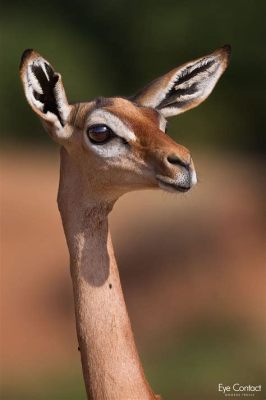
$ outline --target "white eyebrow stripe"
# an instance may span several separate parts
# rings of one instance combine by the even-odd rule
[[[122,121],[120,118],[108,111],[101,109],[97,109],[91,113],[88,118],[87,125],[100,124],[105,124],[113,130],[116,135],[126,140],[127,141],[136,141],[136,137],[133,131],[124,123]]]

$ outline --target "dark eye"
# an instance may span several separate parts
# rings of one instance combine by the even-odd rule
[[[113,131],[107,126],[102,124],[97,124],[99,125],[94,125],[89,127],[87,130],[87,135],[90,141],[94,144],[103,144],[109,141],[114,135]]]

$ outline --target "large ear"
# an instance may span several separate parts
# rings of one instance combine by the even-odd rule
[[[62,82],[61,75],[54,71],[53,67],[41,56],[36,52],[30,49],[24,51],[21,59],[20,68],[20,75],[23,85],[26,98],[32,108],[41,118],[48,132],[56,139],[61,139],[68,138],[71,134],[71,130],[67,123],[71,111],[71,107],[68,103]]]
[[[228,65],[231,49],[230,45],[225,46],[208,55],[198,59],[194,60],[172,70],[168,73],[152,82],[136,95],[133,98],[134,101],[141,105],[154,108],[160,110],[165,117],[176,115],[195,107],[205,100],[211,92],[220,77]]]

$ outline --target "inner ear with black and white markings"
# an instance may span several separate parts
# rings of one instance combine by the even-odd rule
[[[29,49],[24,51],[21,59],[20,68],[20,75],[23,85],[26,98],[32,108],[41,118],[50,134],[56,138],[60,139],[67,138],[72,134],[67,123],[71,111],[71,107],[68,103],[60,74],[56,72],[48,61],[47,61],[34,50]]]
[[[209,96],[220,77],[227,67],[229,63],[231,49],[229,45],[225,46],[208,55],[189,62],[178,67],[172,70],[168,73],[150,83],[133,98],[134,101],[143,106],[150,107],[157,109],[166,117],[179,114],[195,107],[205,100]]]

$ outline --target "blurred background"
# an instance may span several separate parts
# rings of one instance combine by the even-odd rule
[[[164,399],[215,400],[225,397],[217,391],[219,382],[229,386],[234,383],[262,385],[262,392],[254,394],[256,399],[266,399],[266,289],[266,249],[265,126],[266,52],[265,1],[180,1],[147,0],[125,1],[119,0],[34,2],[13,0],[2,2],[0,20],[1,60],[0,88],[1,180],[1,367],[1,400],[85,399],[75,328],[67,250],[56,202],[59,163],[58,148],[50,140],[26,103],[18,76],[18,64],[24,48],[35,48],[62,73],[68,97],[71,101],[88,100],[96,96],[131,95],[148,82],[182,63],[210,52],[226,43],[231,43],[233,50],[230,66],[209,99],[201,107],[170,120],[169,135],[192,151],[199,177],[199,184],[190,194],[176,196],[154,191],[132,193],[119,200],[111,216],[111,227],[125,295],[136,339],[147,377],[156,393],[160,393]]]

